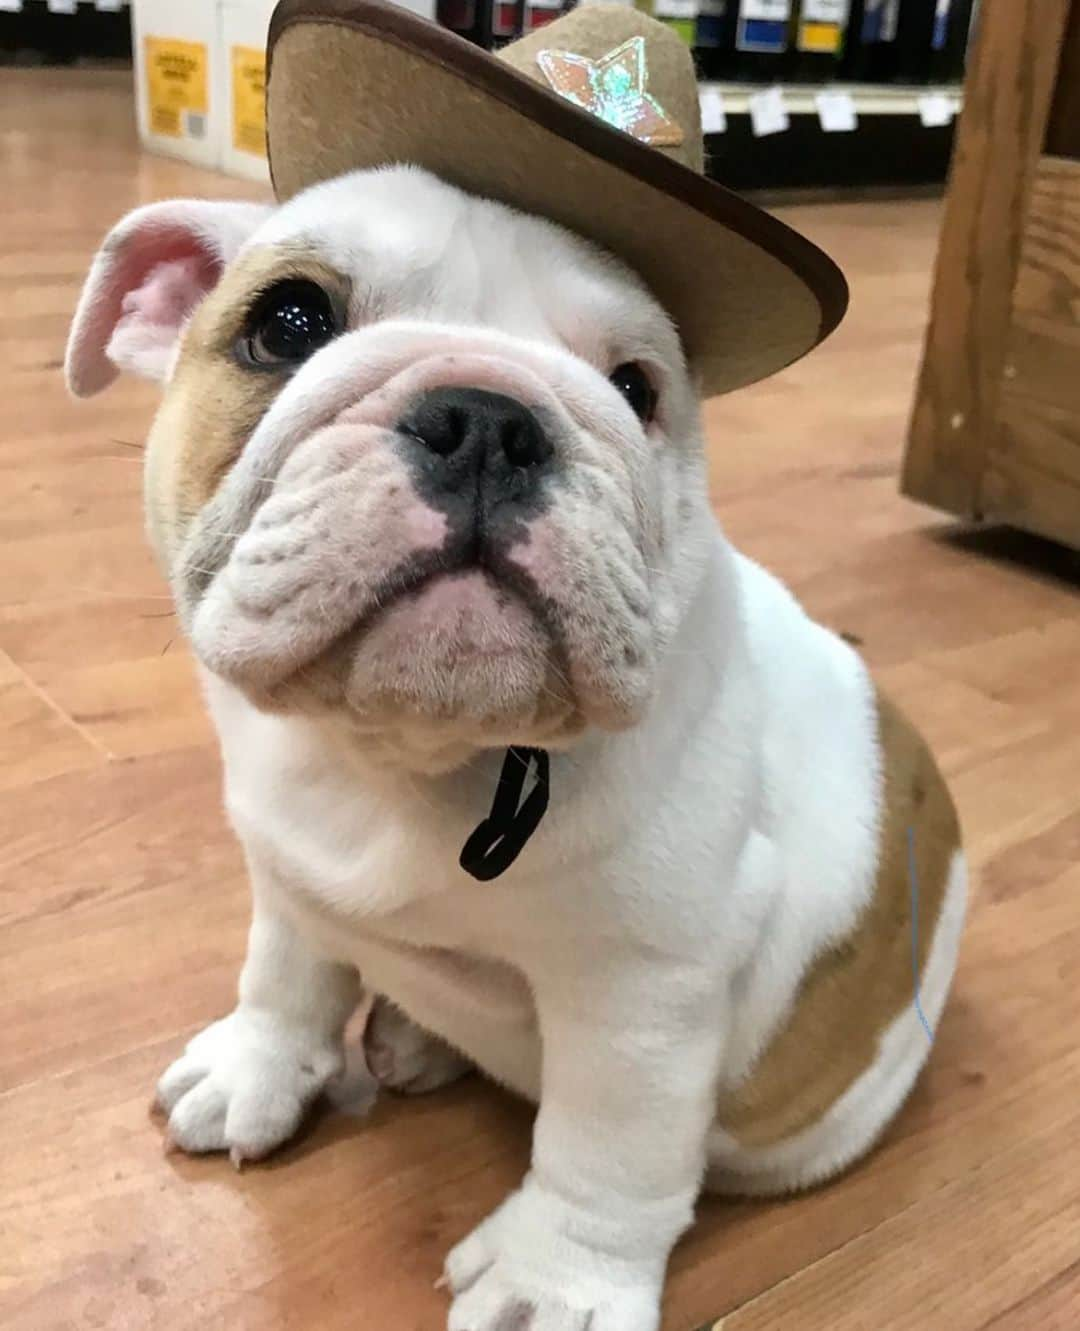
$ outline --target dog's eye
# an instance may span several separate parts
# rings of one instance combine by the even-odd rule
[[[280,282],[269,288],[258,298],[249,314],[242,339],[242,349],[249,362],[259,365],[295,365],[305,360],[334,337],[339,330],[332,302],[326,291],[312,281],[294,279]]]
[[[657,394],[646,373],[637,362],[628,362],[620,365],[610,374],[610,382],[624,397],[644,425],[650,423],[655,414],[657,403]]]

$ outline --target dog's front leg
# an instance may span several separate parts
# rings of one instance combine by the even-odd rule
[[[723,1001],[712,978],[627,963],[613,970],[607,957],[580,958],[582,974],[537,988],[536,998],[543,1043],[542,1097],[534,1135],[532,1167],[521,1189],[448,1255],[445,1273],[455,1297],[449,1320],[450,1331],[608,1331],[653,1331],[658,1324],[661,1287],[670,1250],[691,1219],[703,1172],[706,1136],[715,1111],[715,1088],[726,1026]]]
[[[193,1153],[228,1150],[234,1162],[263,1157],[294,1134],[307,1107],[343,1065],[343,1030],[360,994],[357,972],[320,954],[277,908],[269,877],[253,867],[254,907],[246,960],[241,974],[238,1004],[232,1013],[196,1035],[159,1081],[156,1101],[168,1115],[169,1138],[176,1146]]]

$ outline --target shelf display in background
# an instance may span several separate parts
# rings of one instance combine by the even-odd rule
[[[436,17],[439,23],[464,38],[486,48],[492,45],[493,0],[437,0]]]
[[[696,23],[699,5],[698,0],[653,0],[651,11],[653,16],[667,25],[689,46],[694,46]]]
[[[506,43],[542,27],[573,7],[575,0],[437,0],[436,18],[441,25],[487,49],[497,49]]]
[[[526,0],[493,0],[491,11],[491,46],[495,49],[522,36],[525,30],[526,14]]]
[[[929,82],[945,84],[961,80],[964,74],[968,47],[976,6],[976,0],[937,0],[937,6],[931,44],[931,52],[927,78]]]
[[[791,48],[786,64],[785,77],[797,82],[830,82],[837,79],[850,12],[851,0],[798,0],[793,13],[791,36]]]
[[[952,7],[952,0],[902,0],[895,49],[895,61],[891,76],[900,83],[920,83],[929,81],[935,31],[941,31],[943,40],[947,32],[949,12]]]
[[[58,10],[49,8],[44,0],[1,0],[0,5],[0,66],[15,64],[68,65],[84,59],[116,61],[130,60],[132,56],[131,23],[126,0],[82,0],[73,9]]]
[[[525,9],[525,32],[531,32],[545,25],[561,15],[565,8],[564,0],[526,0]]]
[[[712,81],[733,77],[735,61],[735,35],[738,12],[738,0],[700,0],[696,21],[694,46],[695,60],[699,75],[703,79]]]
[[[793,48],[788,65],[787,75],[796,81],[827,82],[834,80],[838,75],[850,13],[850,0],[801,0],[795,15]]]
[[[972,0],[855,0],[848,29],[849,36],[841,68],[841,78],[862,83],[948,84],[962,79],[973,6]]]
[[[900,0],[855,0],[849,20],[849,36],[841,63],[840,74],[842,78],[861,83],[891,82],[895,73],[896,55],[895,46],[899,28]]]
[[[735,78],[769,83],[784,77],[791,32],[793,0],[739,0],[735,39],[736,50],[734,72]]]

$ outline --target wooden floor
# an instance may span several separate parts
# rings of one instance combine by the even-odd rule
[[[68,402],[58,374],[67,321],[93,245],[127,207],[173,193],[252,194],[252,188],[137,153],[123,77],[4,71],[0,82],[0,175],[5,191],[0,262],[0,1083],[0,1325],[13,1331],[151,1328],[172,1331],[439,1331],[446,1299],[432,1287],[443,1255],[514,1183],[526,1161],[529,1113],[480,1083],[412,1102],[381,1102],[368,1118],[322,1115],[298,1143],[239,1176],[221,1158],[166,1157],[147,1110],[154,1079],[191,1033],[230,1006],[248,915],[240,854],[223,825],[216,755],[165,593],[140,536],[138,449],[153,401],[145,387],[123,383],[90,405]],[[785,577],[818,616],[859,643],[882,679],[928,732],[957,793],[979,884],[956,988],[925,1077],[874,1158],[828,1189],[781,1204],[708,1204],[674,1260],[664,1328],[681,1331],[718,1319],[725,1331],[1017,1331],[1080,1327],[1080,734],[1078,562],[1070,554],[1013,534],[966,532],[898,498],[896,478],[924,317],[939,207],[923,202],[795,208],[790,217],[839,257],[853,282],[852,314],[826,348],[784,375],[708,410],[715,506],[734,539]]]

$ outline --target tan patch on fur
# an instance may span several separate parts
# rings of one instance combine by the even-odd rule
[[[308,278],[319,283],[344,305],[347,294],[343,279],[301,247],[259,247],[244,254],[227,269],[218,285],[196,310],[184,334],[176,369],[152,426],[148,440],[146,492],[151,533],[162,557],[170,563],[191,521],[213,495],[238,454],[287,381],[288,372],[248,367],[237,358],[234,349],[243,331],[246,315],[257,295],[273,283],[288,278]]]
[[[789,1020],[773,1038],[749,1079],[721,1103],[716,1123],[745,1147],[765,1147],[787,1139],[816,1123],[874,1060],[882,1032],[913,999],[907,828],[914,826],[919,895],[919,967],[923,970],[939,916],[953,856],[959,845],[959,827],[952,800],[926,744],[900,711],[878,694],[879,736],[886,775],[879,867],[872,898],[854,932],[820,956],[805,976]]]

